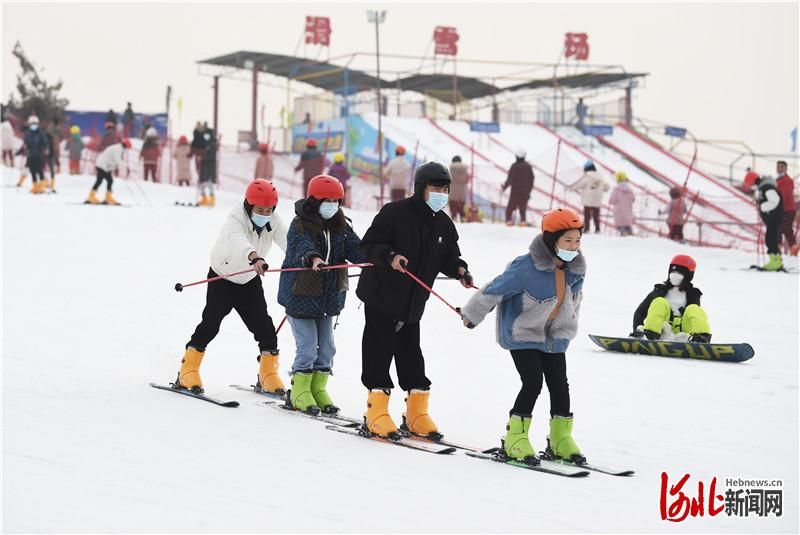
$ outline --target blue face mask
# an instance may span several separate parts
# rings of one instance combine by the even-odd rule
[[[30,130],[35,131],[38,129],[38,124],[34,124],[36,123],[32,124],[29,127]]]
[[[565,262],[569,262],[575,259],[579,253],[578,249],[577,251],[564,250],[557,248],[556,252],[556,256]]]
[[[449,196],[447,193],[433,192],[428,192],[428,199],[426,202],[429,207],[435,212],[440,211],[447,204]]]
[[[319,212],[322,218],[326,220],[331,219],[338,212],[339,208],[339,202],[332,202],[322,202],[319,209]]]
[[[271,216],[263,215],[252,213],[251,216],[251,220],[256,226],[261,228],[266,226],[271,220]]]

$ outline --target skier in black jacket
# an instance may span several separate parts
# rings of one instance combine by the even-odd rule
[[[696,261],[688,255],[676,255],[670,263],[667,280],[656,285],[636,309],[633,318],[633,331],[631,337],[655,340],[661,339],[708,343],[712,339],[706,311],[700,307],[702,292],[691,284],[696,268]]]
[[[425,374],[424,359],[420,346],[420,322],[430,293],[405,273],[405,268],[431,288],[439,272],[460,280],[465,288],[473,286],[466,262],[460,258],[457,232],[451,218],[441,210],[447,203],[451,180],[448,169],[440,163],[428,162],[415,171],[415,189],[413,197],[386,204],[377,215],[362,239],[362,249],[375,268],[362,271],[356,293],[365,304],[365,324],[362,342],[362,382],[369,390],[366,418],[366,424],[370,432],[385,436],[397,434],[397,427],[388,412],[389,393],[394,386],[389,374],[391,362],[394,357],[401,389],[408,392],[405,424],[412,433],[429,436],[441,436],[428,413],[429,381]]]
[[[744,178],[744,190],[749,191],[753,190],[755,200],[758,206],[760,215],[766,227],[765,240],[769,261],[763,266],[758,269],[765,271],[776,271],[784,269],[780,249],[781,240],[780,229],[783,221],[784,203],[774,179],[768,176],[761,176],[751,170]]]

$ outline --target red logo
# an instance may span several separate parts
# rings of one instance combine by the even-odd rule
[[[589,54],[588,33],[566,33],[565,35],[564,54],[566,58],[574,57],[577,60],[588,60]]]
[[[305,43],[326,46],[330,46],[330,35],[332,32],[329,17],[324,17],[306,16],[305,33]]]
[[[717,515],[724,510],[724,505],[715,508],[715,500],[724,502],[723,496],[716,494],[717,477],[712,478],[706,501],[703,482],[699,481],[697,485],[697,495],[690,498],[683,492],[683,488],[690,476],[689,474],[684,475],[676,485],[668,486],[668,474],[662,471],[661,478],[660,511],[662,520],[667,520],[673,522],[681,522],[691,515],[692,517],[705,516],[705,503],[708,502],[708,514],[712,517]],[[674,500],[668,504],[668,499]]]
[[[456,56],[458,49],[456,44],[459,38],[456,28],[452,27],[437,26],[434,32],[435,54],[448,55]]]

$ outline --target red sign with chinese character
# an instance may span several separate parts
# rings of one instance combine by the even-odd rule
[[[588,33],[566,33],[565,35],[564,54],[566,58],[574,57],[577,60],[588,60],[589,54]]]
[[[448,55],[457,55],[458,48],[456,44],[459,39],[456,28],[450,27],[437,26],[434,32],[435,54]]]
[[[306,16],[305,33],[305,43],[326,46],[330,46],[330,35],[332,32],[329,17],[322,17]]]
[[[704,485],[702,481],[698,482],[696,497],[686,495],[682,490],[690,475],[686,474],[675,484],[670,487],[667,473],[662,472],[661,477],[660,510],[662,520],[667,520],[671,522],[683,522],[688,516],[695,517],[705,515],[706,495],[704,491]],[[715,507],[715,501],[722,502],[724,496],[716,494],[717,477],[714,477],[711,481],[707,499],[709,516],[715,516],[723,511],[724,506]],[[670,497],[672,502],[668,503]]]

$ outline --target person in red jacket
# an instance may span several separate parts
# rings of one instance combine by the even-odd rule
[[[295,168],[295,172],[302,170],[303,174],[303,186],[302,193],[304,196],[308,189],[308,185],[312,178],[318,175],[323,174],[323,170],[327,163],[322,153],[317,148],[317,143],[315,139],[311,138],[306,141],[306,149],[301,155],[299,163]]]
[[[532,167],[525,159],[527,152],[523,149],[518,149],[515,153],[516,160],[509,169],[506,182],[502,186],[502,192],[510,187],[511,189],[505,214],[506,220],[506,225],[513,226],[513,215],[515,211],[519,210],[520,216],[520,226],[528,226],[526,219],[527,206],[529,201],[534,182],[534,175]]]
[[[782,200],[784,211],[782,223],[780,229],[781,234],[785,239],[789,247],[790,254],[793,256],[798,256],[798,247],[794,229],[794,223],[797,212],[794,190],[794,183],[791,177],[787,173],[787,162],[778,160],[776,169],[778,177],[776,181],[777,188]]]

